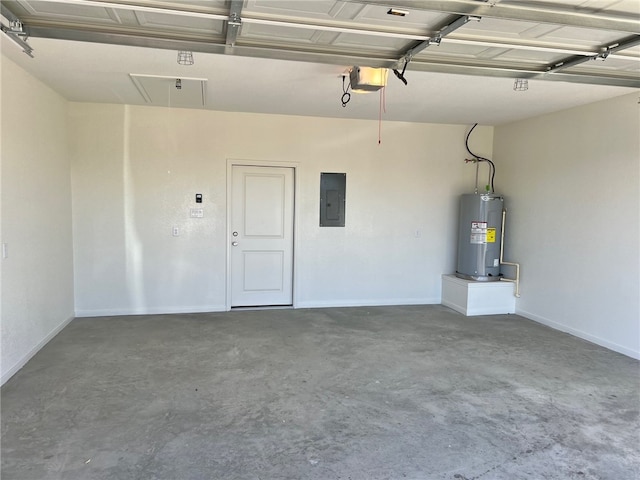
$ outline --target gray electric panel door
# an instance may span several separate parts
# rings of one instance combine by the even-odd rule
[[[346,198],[346,173],[321,173],[320,192],[320,227],[345,227]]]
[[[502,228],[503,197],[493,194],[466,194],[461,196],[460,205],[457,267],[456,276],[463,278],[481,281],[489,281],[500,280],[500,247]]]

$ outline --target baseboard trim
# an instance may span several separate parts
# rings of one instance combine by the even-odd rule
[[[89,317],[99,317],[137,315],[179,314],[194,313],[199,313],[222,312],[227,311],[226,305],[210,305],[208,306],[174,307],[133,308],[99,309],[76,310],[76,316],[84,318]]]
[[[34,356],[50,341],[72,321],[75,317],[72,316],[65,320],[57,326],[30,350],[15,364],[5,372],[2,375],[0,379],[0,385],[3,385],[23,367],[27,364],[30,359]]]
[[[76,310],[76,317],[81,318],[137,315],[150,315],[192,313],[201,313],[224,312],[228,311],[226,305],[212,305],[208,306],[188,307],[170,307],[136,308],[100,309],[82,309]],[[310,301],[306,302],[296,302],[293,308],[320,308],[343,307],[376,306],[423,305],[440,304],[441,298],[409,298],[407,299],[369,300],[359,300],[355,299],[345,300]]]
[[[535,314],[521,309],[516,309],[516,314],[526,318],[545,325],[557,330],[573,335],[582,339],[616,352],[630,357],[635,359],[640,360],[640,351],[636,351],[599,337],[590,334],[580,330]]]
[[[360,299],[313,301],[297,301],[294,308],[322,308],[343,307],[384,306],[418,305],[425,305],[440,304],[441,300],[440,298],[407,298],[403,299],[371,300],[368,299],[364,300]]]

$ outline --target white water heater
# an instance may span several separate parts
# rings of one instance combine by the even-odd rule
[[[502,227],[502,214],[504,207],[504,201],[502,196],[492,193],[482,193],[480,194],[465,194],[461,196],[460,203],[458,247],[456,276],[469,280],[484,281],[500,281],[500,262]]]

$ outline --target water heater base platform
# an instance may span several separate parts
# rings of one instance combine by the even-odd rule
[[[494,282],[475,281],[458,278],[455,274],[442,275],[442,304],[467,316],[498,314],[515,314],[515,308],[514,283],[498,281]]]

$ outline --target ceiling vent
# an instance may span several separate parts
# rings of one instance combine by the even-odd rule
[[[204,108],[206,105],[206,89],[207,79],[175,76],[161,76],[138,74],[130,74],[130,78],[147,105],[184,108]]]

